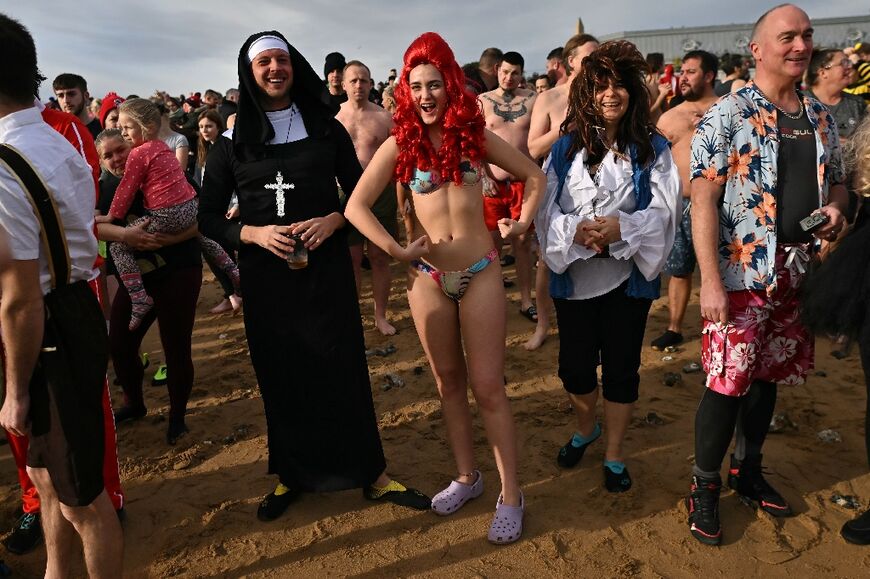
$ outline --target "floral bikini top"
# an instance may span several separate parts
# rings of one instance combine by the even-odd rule
[[[416,168],[413,179],[405,185],[415,193],[422,195],[427,195],[438,189],[444,183],[440,173],[431,171],[424,171],[418,168]],[[465,185],[473,185],[480,182],[483,171],[479,163],[475,164],[467,160],[462,160],[459,166],[462,173],[462,183]]]

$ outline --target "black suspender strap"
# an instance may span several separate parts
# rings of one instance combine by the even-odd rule
[[[69,253],[63,229],[54,200],[41,177],[22,154],[14,148],[5,144],[0,144],[0,162],[5,164],[24,191],[29,194],[30,200],[40,224],[40,235],[42,242],[48,250],[47,257],[51,280],[51,288],[70,283],[71,269]]]

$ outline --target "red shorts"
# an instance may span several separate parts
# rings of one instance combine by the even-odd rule
[[[498,221],[503,218],[519,219],[523,202],[524,186],[524,181],[502,181],[492,180],[493,188],[496,193],[494,197],[484,196],[484,217],[487,229],[492,232],[498,229]]]
[[[704,321],[702,332],[702,364],[707,376],[707,387],[718,393],[730,396],[743,396],[754,380],[796,385],[804,383],[806,375],[814,366],[814,338],[799,321],[798,291],[803,275],[785,266],[786,252],[778,248],[776,254],[776,270],[777,288],[770,296],[763,290],[729,291],[729,321],[726,325]]]

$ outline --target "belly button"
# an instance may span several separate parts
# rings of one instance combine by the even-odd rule
[[[453,236],[451,235],[448,236],[448,241],[453,241]]]

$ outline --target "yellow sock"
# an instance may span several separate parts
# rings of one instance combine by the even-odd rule
[[[400,483],[392,479],[386,486],[382,487],[371,485],[371,496],[376,499],[391,491],[404,492],[408,489]]]
[[[291,489],[281,483],[278,483],[274,492],[275,496],[280,496],[285,494],[291,491]]]

